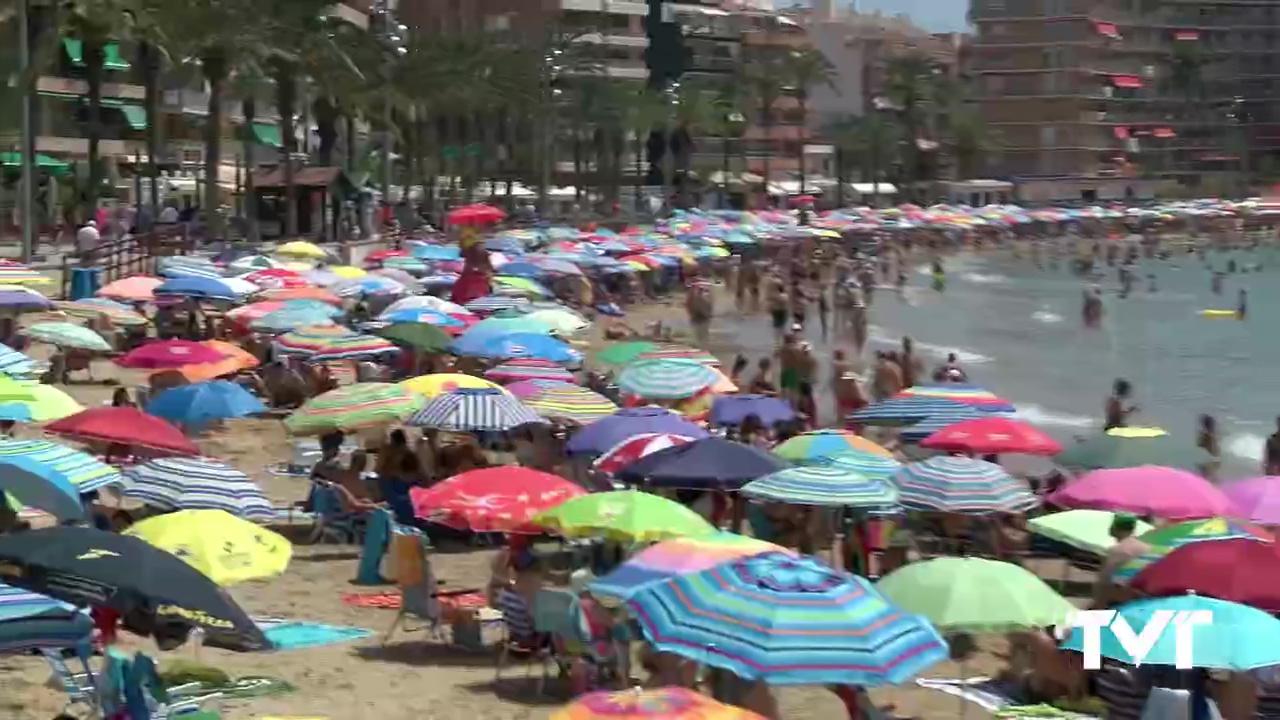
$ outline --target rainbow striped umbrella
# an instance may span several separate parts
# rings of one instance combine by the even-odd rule
[[[829,465],[819,465],[788,468],[754,480],[741,488],[742,494],[757,500],[816,506],[888,508],[897,505],[899,494],[897,487],[887,478],[863,474],[849,467],[834,463]]]
[[[481,388],[477,389],[460,389],[438,395],[427,402],[409,421],[410,425],[454,432],[502,432],[527,424],[544,422],[535,412],[509,393],[500,390]]]
[[[819,462],[831,458],[852,453],[868,453],[885,458],[892,458],[892,453],[878,444],[854,433],[848,431],[831,429],[824,429],[804,433],[791,438],[774,448],[774,452],[784,458],[797,463]]]
[[[677,400],[691,397],[715,383],[720,377],[715,370],[699,362],[685,359],[659,359],[636,361],[626,366],[619,375],[617,380],[619,388],[629,394],[644,398]]]
[[[427,400],[422,396],[400,385],[384,383],[358,383],[326,392],[313,398],[284,420],[285,425],[293,434],[312,434],[335,430],[357,429],[401,422],[422,407]]]
[[[1117,582],[1129,582],[1137,573],[1168,555],[1178,548],[1191,543],[1238,539],[1250,540],[1273,544],[1276,538],[1266,529],[1248,522],[1224,517],[1215,517],[1181,522],[1148,531],[1137,538],[1147,545],[1149,549],[1117,569],[1113,576]]]
[[[36,285],[51,284],[52,280],[42,275],[25,265],[11,261],[0,261],[0,284],[7,285]]]
[[[549,720],[669,720],[763,720],[762,716],[749,710],[721,703],[699,692],[681,687],[666,687],[647,689],[637,687],[629,690],[615,691],[598,691],[580,696],[564,707],[552,713]]]
[[[771,552],[794,553],[775,544],[754,538],[723,531],[706,536],[673,538],[654,544],[635,555],[609,573],[591,582],[589,588],[593,595],[618,600],[627,600],[640,589],[683,575],[704,571],[731,560]]]
[[[512,359],[485,372],[484,376],[488,379],[501,383],[508,383],[532,380],[541,380],[572,383],[574,379],[573,373],[567,370],[557,363],[545,360],[535,359]]]
[[[77,496],[114,484],[123,484],[124,480],[119,470],[83,452],[45,440],[0,440],[0,488],[10,493],[20,502],[64,518],[78,518],[83,513]]]
[[[309,356],[324,349],[336,340],[352,337],[359,337],[359,334],[345,327],[334,325],[313,326],[299,328],[290,332],[278,336],[273,343],[276,351],[284,355],[303,356]]]
[[[103,298],[86,298],[80,300],[56,303],[57,309],[69,315],[76,317],[95,320],[101,318],[108,320],[113,325],[123,327],[138,327],[147,325],[150,321],[143,315],[116,302]]]
[[[918,397],[950,400],[955,402],[989,411],[1006,412],[1013,412],[1017,409],[1008,401],[985,389],[972,385],[957,383],[937,383],[910,387],[894,395],[890,399]]]
[[[905,466],[892,477],[899,487],[901,504],[908,509],[973,514],[1026,511],[1039,503],[1037,498],[1024,483],[1011,476],[1000,465],[967,457],[940,456]]]
[[[886,457],[866,451],[849,451],[823,460],[815,464],[822,466],[834,466],[860,474],[871,478],[889,480],[902,468],[902,463],[891,457]]]
[[[545,418],[584,425],[611,415],[617,411],[617,406],[607,398],[587,388],[565,383],[539,381],[539,386],[536,392],[523,398],[524,404]]]
[[[815,559],[775,552],[736,559],[700,572],[639,589],[627,603],[646,638],[660,651],[674,653],[698,663],[725,669],[747,680],[760,680],[775,685],[849,684],[870,687],[903,682],[948,656],[948,648],[934,627],[924,618],[903,612],[883,598],[867,580],[823,565]]]
[[[327,362],[380,357],[399,352],[399,347],[389,341],[382,338],[370,335],[357,334],[349,336],[335,338],[311,355],[310,360],[316,362]]]

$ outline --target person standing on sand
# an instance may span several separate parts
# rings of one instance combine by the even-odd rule
[[[837,425],[842,425],[847,422],[848,416],[868,405],[867,399],[859,383],[853,368],[853,363],[848,360],[843,349],[834,350],[832,365],[831,389],[835,399],[838,418]]]
[[[874,398],[877,402],[882,401],[901,391],[903,387],[902,369],[891,355],[885,352],[877,352],[877,357],[873,372],[873,384],[872,393]]]
[[[763,357],[758,361],[757,372],[750,384],[748,392],[751,394],[774,396],[778,395],[778,389],[772,380],[772,360],[768,357]]]
[[[706,349],[709,343],[709,330],[714,310],[710,287],[707,283],[695,282],[690,285],[686,293],[686,309],[690,324],[693,328],[697,344],[701,349]]]
[[[1121,378],[1114,381],[1112,394],[1107,398],[1104,409],[1104,431],[1127,426],[1129,416],[1138,411],[1138,406],[1134,404],[1127,404],[1131,394],[1131,384],[1126,380]]]
[[[766,301],[770,315],[776,342],[780,343],[784,339],[787,317],[787,308],[788,302],[784,286],[780,278],[773,277],[768,280],[768,287]]]

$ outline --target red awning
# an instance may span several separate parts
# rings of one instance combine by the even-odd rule
[[[1139,88],[1143,87],[1142,81],[1138,76],[1126,75],[1112,75],[1111,81],[1114,87],[1121,88]]]
[[[1114,23],[1110,23],[1095,21],[1094,25],[1096,32],[1104,36],[1114,39],[1118,39],[1121,37],[1117,27]]]
[[[1177,135],[1174,129],[1169,127],[1159,127],[1154,129],[1153,133],[1154,137],[1161,138],[1173,138]]]
[[[1174,32],[1174,40],[1179,41],[1195,41],[1199,39],[1200,35],[1199,31],[1193,30],[1182,30]]]
[[[1120,126],[1116,126],[1113,130],[1115,137],[1119,139],[1128,139],[1130,136],[1130,132],[1128,127]]]

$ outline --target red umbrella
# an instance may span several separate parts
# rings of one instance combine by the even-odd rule
[[[95,441],[113,443],[179,455],[200,456],[200,450],[177,428],[164,420],[131,407],[99,407],[88,409],[44,426],[46,432],[83,441]]]
[[[1280,613],[1280,552],[1275,544],[1259,542],[1248,538],[1187,543],[1140,571],[1131,581],[1132,587],[1149,596],[1162,597],[1193,593],[1256,607],[1269,613]]]
[[[264,289],[281,289],[307,287],[312,285],[298,273],[282,268],[271,268],[254,272],[244,276],[245,280]]]
[[[671,433],[644,433],[624,440],[602,454],[592,466],[601,472],[612,473],[650,454],[667,448],[692,442],[693,438]]]
[[[373,252],[364,257],[366,264],[371,263],[378,263],[389,258],[396,257],[407,257],[411,255],[407,250],[385,249]]]
[[[485,225],[494,224],[505,219],[507,215],[504,211],[489,205],[481,203],[463,206],[450,211],[445,218],[449,225]]]
[[[217,362],[224,359],[225,355],[201,343],[183,340],[167,340],[147,343],[116,359],[116,363],[122,367],[138,369],[168,369],[179,368],[187,365]]]
[[[1049,456],[1055,455],[1062,451],[1062,446],[1042,431],[1025,422],[1003,417],[990,417],[964,420],[948,426],[930,435],[919,443],[921,447],[952,452],[965,452],[979,454],[1003,454],[1010,453]]]
[[[810,195],[802,195],[792,199],[790,204],[794,207],[805,206],[811,206],[816,203],[816,198]]]
[[[555,507],[569,499],[587,494],[583,488],[556,475],[520,467],[504,466],[469,471],[449,478],[429,488],[415,488],[410,491],[415,513],[418,517],[456,529],[478,532],[499,532],[521,534],[539,534],[543,529],[531,523],[532,516]]]

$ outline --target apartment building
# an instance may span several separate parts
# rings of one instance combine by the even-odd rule
[[[1230,184],[1265,165],[1274,168],[1280,141],[1280,11],[1280,1],[1128,0],[972,0],[971,15],[977,28],[969,63],[995,147],[990,160],[997,176],[1055,181],[1062,187],[1060,199],[1144,194],[1141,182],[1163,177],[1195,186],[1213,178]]]

